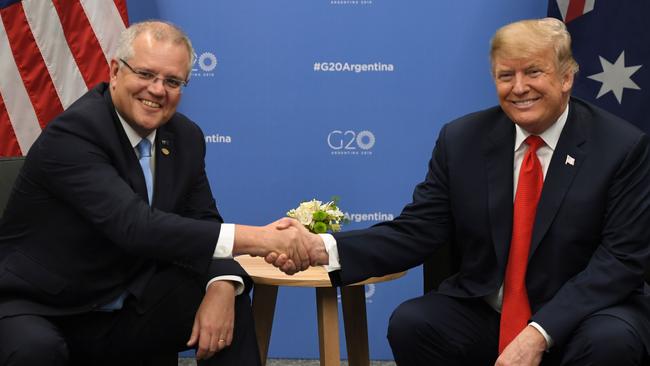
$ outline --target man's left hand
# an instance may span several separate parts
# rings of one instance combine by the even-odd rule
[[[503,351],[497,360],[495,366],[510,366],[515,365],[536,366],[540,364],[542,359],[543,354],[546,348],[546,340],[538,330],[529,325],[522,330],[518,335]]]
[[[216,353],[231,345],[233,335],[234,321],[235,285],[228,281],[215,281],[209,286],[203,299],[195,316],[191,337],[187,343],[188,347],[196,347],[196,359],[198,360],[210,358]]]

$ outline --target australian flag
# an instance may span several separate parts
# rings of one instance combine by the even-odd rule
[[[636,125],[650,135],[650,0],[548,0],[548,15],[564,21],[572,37],[572,46],[575,58],[579,65],[580,70],[576,77],[573,90],[574,95],[591,102],[611,112]]]

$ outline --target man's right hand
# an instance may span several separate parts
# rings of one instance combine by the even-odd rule
[[[235,241],[233,249],[233,255],[246,254],[257,256],[265,257],[271,253],[277,253],[283,255],[285,259],[283,265],[279,267],[287,273],[291,274],[308,268],[310,264],[310,259],[307,249],[306,239],[299,230],[298,227],[302,227],[296,220],[289,218],[283,218],[265,226],[259,227],[240,225],[235,225]]]
[[[319,265],[325,265],[329,263],[329,257],[322,238],[318,235],[310,232],[301,224],[296,220],[284,220],[282,219],[275,222],[278,229],[283,230],[294,228],[298,230],[299,234],[302,238],[302,242],[308,253],[309,261],[312,266]],[[272,264],[287,274],[293,274],[298,270],[289,256],[280,252],[272,252],[265,256],[266,262]]]

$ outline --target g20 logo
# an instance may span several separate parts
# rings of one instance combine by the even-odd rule
[[[339,130],[333,130],[328,134],[327,141],[330,148],[334,150],[356,150],[357,148],[363,150],[370,150],[375,144],[376,140],[375,136],[371,131],[365,130],[358,132],[350,130],[343,131]]]
[[[204,52],[195,59],[195,66],[197,63],[202,72],[211,72],[216,68],[217,64],[217,59],[213,52]]]

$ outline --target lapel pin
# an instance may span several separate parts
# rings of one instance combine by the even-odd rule
[[[575,164],[575,160],[572,156],[568,155],[566,156],[565,165],[569,165],[574,166]]]
[[[168,156],[170,154],[170,150],[164,147],[161,150],[161,152],[163,155]]]

